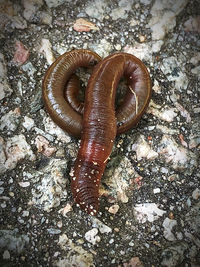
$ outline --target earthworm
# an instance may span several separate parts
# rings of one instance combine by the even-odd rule
[[[116,134],[123,133],[129,129],[137,123],[145,111],[149,103],[151,95],[151,80],[147,69],[143,63],[133,55],[125,53],[115,53],[102,60],[96,53],[83,49],[81,50],[73,50],[62,55],[51,65],[46,74],[43,83],[43,97],[46,108],[53,120],[62,128],[69,133],[77,137],[81,136],[81,143],[72,173],[71,188],[75,201],[88,213],[95,216],[99,207],[99,186],[106,164],[111,152]],[[88,82],[85,95],[83,120],[81,113],[81,109],[83,109],[73,93],[74,88],[77,84],[76,78],[71,78],[75,70],[79,67],[89,67],[94,66],[93,70]],[[115,112],[115,98],[117,85],[122,77],[125,77],[128,83],[128,89],[122,103]],[[64,91],[69,86],[71,94]],[[69,85],[66,84],[69,80]]]

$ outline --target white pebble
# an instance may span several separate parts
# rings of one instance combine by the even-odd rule
[[[154,189],[153,190],[154,194],[160,193],[160,188],[156,188]]]
[[[86,240],[94,245],[98,242],[100,242],[100,237],[96,234],[98,233],[98,229],[96,228],[94,228],[85,233],[85,238]]]
[[[19,185],[24,188],[30,186],[30,182],[19,182]]]
[[[3,259],[6,259],[4,260],[9,259],[10,259],[10,254],[8,250],[5,250],[3,254]]]

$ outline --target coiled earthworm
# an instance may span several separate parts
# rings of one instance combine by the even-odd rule
[[[137,58],[131,54],[123,53],[115,53],[102,60],[97,54],[88,50],[73,50],[60,56],[50,67],[46,73],[43,83],[43,97],[46,108],[53,120],[63,129],[69,133],[77,137],[81,136],[81,142],[80,147],[73,171],[73,176],[71,182],[71,188],[75,201],[87,212],[92,215],[96,215],[99,207],[99,184],[112,149],[114,140],[116,135],[125,132],[137,123],[145,111],[149,103],[151,95],[151,82],[149,74],[144,64]],[[90,67],[95,66],[89,79],[85,95],[83,122],[81,113],[83,108],[82,104],[76,98],[74,89],[77,85],[77,78],[71,76],[78,67]],[[115,112],[115,96],[117,86],[121,77],[126,77],[129,87],[122,103]]]

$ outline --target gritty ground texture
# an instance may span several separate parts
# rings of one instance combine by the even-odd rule
[[[0,224],[0,266],[55,266],[60,267],[119,266],[123,267],[160,266],[200,266],[200,186],[199,150],[200,146],[200,107],[199,103],[200,91],[200,3],[196,0],[101,0],[90,1],[42,0],[24,0],[18,1],[0,0],[0,134]],[[140,58],[148,67],[152,79],[153,91],[150,106],[136,128],[116,138],[113,150],[101,183],[100,212],[96,218],[88,215],[82,211],[74,204],[70,189],[70,171],[77,154],[79,141],[65,133],[54,124],[44,109],[41,94],[42,80],[47,69],[57,56],[74,48],[85,48],[93,50],[103,57],[117,51],[128,52]]]

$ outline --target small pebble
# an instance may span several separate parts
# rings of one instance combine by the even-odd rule
[[[7,250],[5,250],[3,254],[3,259],[7,260],[10,259],[10,252]]]
[[[119,209],[119,205],[115,204],[111,206],[108,210],[110,213],[115,214],[117,213]]]
[[[198,200],[200,196],[200,191],[197,187],[193,192],[192,195],[193,199]]]
[[[153,190],[154,194],[160,193],[160,188],[156,188],[154,189]]]

